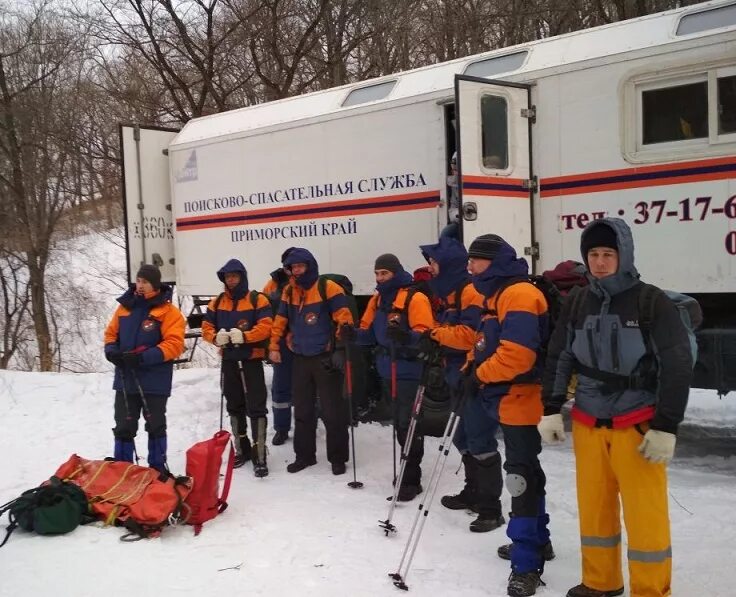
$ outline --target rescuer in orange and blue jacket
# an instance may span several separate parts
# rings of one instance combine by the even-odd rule
[[[545,505],[545,476],[538,459],[541,448],[541,439],[537,427],[542,415],[541,386],[542,365],[541,348],[548,335],[548,308],[544,294],[528,281],[528,267],[525,260],[517,257],[513,248],[498,235],[488,234],[476,238],[469,247],[469,269],[474,287],[484,298],[484,309],[465,383],[467,397],[477,393],[485,410],[499,422],[504,433],[506,485],[512,499],[511,517],[506,533],[513,543],[510,551],[512,572],[508,582],[507,593],[513,597],[534,595],[541,582],[540,576],[544,567],[543,551],[549,540],[548,521]]]
[[[473,347],[483,308],[483,297],[474,288],[467,270],[468,254],[463,244],[451,237],[440,237],[438,243],[419,247],[434,272],[430,283],[433,293],[441,298],[441,306],[437,316],[438,326],[431,333],[431,338],[441,345],[445,361],[445,378],[454,397],[463,390],[461,372]],[[489,532],[505,524],[500,499],[503,487],[502,462],[496,437],[498,421],[487,413],[478,397],[474,396],[465,401],[453,442],[462,455],[465,477],[465,486],[459,494],[442,496],[441,505],[453,510],[470,509],[478,513],[477,519],[472,521],[469,527],[472,532]]]
[[[119,304],[104,333],[105,357],[116,366],[113,388],[116,392],[115,401],[114,456],[116,460],[133,462],[135,453],[134,441],[138,428],[138,420],[142,411],[146,421],[145,426],[148,436],[148,464],[162,472],[166,470],[167,439],[166,416],[166,403],[172,387],[173,362],[184,350],[185,321],[180,311],[171,303],[172,287],[161,283],[161,273],[154,265],[144,264],[137,273],[135,286],[130,288],[118,300]]]
[[[426,295],[410,288],[413,282],[412,275],[405,271],[398,258],[392,254],[382,254],[375,260],[376,293],[371,297],[356,333],[358,343],[365,346],[376,346],[376,367],[381,378],[384,399],[392,404],[395,435],[401,447],[405,445],[414,402],[425,365],[418,357],[417,345],[422,335],[435,325],[430,302]],[[424,438],[418,431],[413,438],[407,458],[404,473],[397,497],[398,501],[411,501],[423,490],[421,483],[421,463],[424,451]]]
[[[337,332],[342,325],[353,325],[353,320],[344,291],[340,285],[330,279],[320,283],[318,265],[313,255],[305,248],[293,248],[285,253],[284,266],[288,267],[293,277],[293,284],[285,287],[274,323],[270,343],[270,360],[275,363],[281,363],[280,342],[284,336],[294,355],[292,381],[292,395],[294,411],[294,441],[295,461],[286,466],[289,473],[296,473],[316,463],[316,397],[320,400],[320,413],[326,429],[327,456],[334,475],[345,474],[345,464],[349,458],[347,405],[342,395],[343,375],[336,350]],[[324,287],[324,299],[320,292],[320,285]]]
[[[255,476],[262,477],[268,474],[265,449],[267,409],[267,389],[265,383],[263,364],[273,322],[271,303],[265,295],[256,291],[250,291],[246,268],[238,259],[231,259],[217,271],[217,278],[224,283],[224,291],[209,302],[202,326],[202,338],[220,348],[222,357],[221,370],[221,390],[224,395],[235,441],[236,457],[234,466],[239,467],[252,459]],[[248,418],[255,445],[251,445],[248,435]]]

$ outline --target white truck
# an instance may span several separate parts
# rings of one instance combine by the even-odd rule
[[[636,245],[636,263],[645,281],[696,296],[705,312],[695,384],[724,391],[736,388],[736,1],[718,0],[460,59],[376,79],[190,120],[179,132],[121,125],[129,267],[132,276],[141,262],[156,262],[182,295],[209,296],[221,291],[215,272],[229,257],[245,262],[252,288],[262,288],[286,247],[303,245],[315,254],[322,272],[342,272],[353,280],[356,295],[370,295],[374,289],[373,262],[379,253],[394,252],[409,269],[423,264],[417,246],[435,241],[448,220],[449,158],[457,151],[462,235],[467,245],[478,234],[495,232],[507,239],[538,273],[565,259],[579,259],[579,233],[590,220],[607,215],[623,217],[632,227]]]

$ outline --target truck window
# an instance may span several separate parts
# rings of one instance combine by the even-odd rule
[[[736,4],[724,6],[703,10],[682,16],[678,25],[676,32],[678,36],[702,32],[707,30],[726,27],[736,25]]]
[[[397,82],[394,80],[353,89],[346,97],[341,106],[346,107],[383,99],[388,96]]]
[[[708,138],[708,99],[707,80],[696,83],[655,89],[642,92],[643,145],[691,139]]]
[[[736,76],[718,78],[717,84],[718,102],[717,113],[718,111],[718,134],[727,134],[736,132]]]
[[[508,168],[508,106],[505,98],[498,96],[485,94],[481,98],[482,147],[483,167],[487,169],[500,170]]]
[[[479,77],[493,77],[503,73],[509,73],[517,70],[522,66],[528,55],[528,51],[524,50],[510,54],[488,58],[475,62],[471,62],[465,69],[464,74]]]

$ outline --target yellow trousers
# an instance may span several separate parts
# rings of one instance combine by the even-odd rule
[[[580,525],[582,561],[582,583],[589,587],[603,592],[623,588],[621,549],[620,494],[628,542],[628,558],[631,597],[663,597],[671,595],[671,548],[666,465],[649,463],[637,450],[643,436],[635,427],[620,429],[595,428],[573,421],[573,437],[576,462],[577,490]],[[638,426],[646,432],[646,424]]]

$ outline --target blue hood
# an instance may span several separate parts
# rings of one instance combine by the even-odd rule
[[[467,271],[468,254],[463,244],[451,237],[442,237],[437,244],[419,246],[422,253],[426,259],[432,258],[439,264],[440,270],[438,275],[430,280],[429,284],[435,295],[444,299],[471,277]]]
[[[231,259],[217,271],[217,275],[221,282],[225,283],[225,274],[230,273],[240,273],[241,279],[237,286],[232,291],[226,288],[234,300],[238,300],[244,297],[248,291],[248,283],[247,272],[242,262],[236,259]]]
[[[510,279],[524,277],[528,275],[528,265],[525,259],[517,257],[515,250],[508,243],[504,242],[500,248],[496,256],[492,261],[490,266],[480,273],[471,277],[474,288],[485,297],[489,298],[495,294],[500,287]]]
[[[173,288],[166,284],[162,284],[158,294],[148,300],[142,296],[137,295],[135,291],[135,286],[131,286],[124,294],[117,298],[117,301],[124,307],[130,310],[138,307],[140,308],[144,307],[149,308],[157,306],[171,301],[173,294]]]
[[[307,268],[306,272],[299,276],[294,276],[295,283],[304,290],[311,288],[317,280],[319,276],[319,271],[317,262],[313,255],[307,249],[295,247],[285,251],[283,265],[290,266],[296,263],[303,263],[307,264]]]

